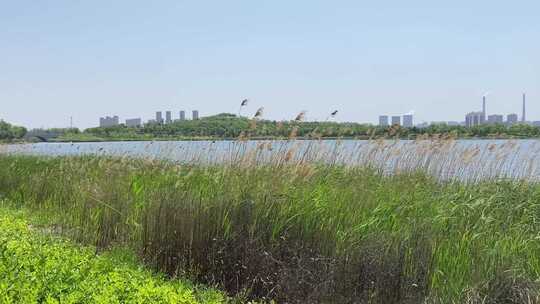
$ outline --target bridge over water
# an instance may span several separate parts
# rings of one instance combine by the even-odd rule
[[[45,142],[49,141],[52,139],[59,137],[62,133],[49,130],[48,130],[35,129],[33,130],[28,131],[24,138],[27,140],[35,140]]]

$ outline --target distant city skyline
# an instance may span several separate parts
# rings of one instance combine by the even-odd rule
[[[504,124],[508,126],[519,123],[527,123],[536,126],[540,126],[540,120],[527,120],[527,112],[526,93],[522,93],[521,114],[521,119],[517,113],[509,113],[505,114],[499,113],[491,113],[487,111],[488,101],[488,94],[482,95],[481,110],[474,110],[466,113],[463,121],[452,121],[448,120],[444,121],[424,121],[414,124],[414,113],[409,113],[402,115],[393,115],[389,122],[389,115],[385,114],[382,114],[378,116],[379,126],[398,125],[409,128],[413,126],[422,127],[426,127],[432,124],[460,125],[468,127],[472,127],[487,124]]]
[[[526,93],[522,93],[522,102],[521,119],[516,112],[503,114],[499,113],[489,113],[487,110],[487,94],[482,95],[481,111],[466,112],[464,120],[459,121],[449,120],[438,121],[434,120],[415,123],[415,119],[414,110],[402,115],[393,115],[383,114],[378,116],[378,123],[356,121],[358,122],[381,126],[398,125],[409,128],[414,126],[419,127],[424,127],[433,124],[461,125],[469,127],[485,124],[503,124],[510,125],[518,123],[529,123],[540,127],[540,120],[536,120],[528,121],[526,117]],[[129,119],[125,119],[125,125],[130,126],[140,126],[146,123],[152,124],[153,123],[168,124],[177,121],[186,120],[185,110],[180,110],[177,118],[172,117],[172,111],[166,110],[164,119],[162,111],[155,111],[155,118],[145,121],[141,118]],[[110,116],[100,117],[99,126],[111,126],[120,124],[118,115]],[[192,110],[192,120],[199,119],[199,110]],[[247,99],[241,101],[241,108],[247,106]],[[333,114],[326,119],[336,117]],[[211,113],[208,115],[216,115],[220,113]]]
[[[424,120],[418,121],[414,111],[410,111],[404,114],[396,115],[383,114],[378,116],[377,122],[369,121],[351,121],[353,122],[384,126],[396,124],[406,127],[418,126],[419,127],[427,126],[431,124],[437,124],[444,123],[450,125],[459,125],[470,126],[480,124],[493,124],[498,123],[513,124],[521,122],[527,122],[540,127],[540,117],[536,120],[527,120],[526,115],[526,93],[522,93],[521,116],[518,116],[517,111],[512,113],[491,113],[486,110],[487,104],[487,95],[482,95],[482,107],[481,111],[466,112],[464,120]],[[103,126],[112,126],[122,124],[129,126],[140,126],[147,123],[161,123],[166,124],[181,120],[187,120],[185,110],[181,110],[176,112],[168,110],[166,111],[156,111],[154,118],[144,119],[145,115],[134,118],[122,117],[116,114],[111,116],[106,115],[99,117],[99,123],[88,127]],[[191,119],[199,119],[199,110],[193,110]],[[224,112],[208,113],[207,116],[216,115]],[[178,117],[174,117],[172,113],[178,113]],[[327,116],[326,121],[330,117],[334,118],[335,115]],[[69,117],[71,126],[73,117]],[[321,119],[313,119],[316,121],[321,121]],[[69,126],[55,126],[58,127],[69,127]],[[293,118],[291,117],[284,120],[289,120]],[[231,111],[226,113],[234,114]],[[333,119],[331,121],[341,121]],[[74,124],[73,127],[79,127]],[[165,112],[165,117],[162,116]]]
[[[465,113],[478,109],[478,99],[489,90],[489,113],[517,113],[520,117],[520,93],[526,91],[528,96],[527,120],[540,120],[540,21],[538,17],[540,2],[536,0],[509,2],[480,0],[435,2],[423,0],[380,2],[358,1],[295,1],[249,2],[236,0],[207,3],[203,2],[166,0],[154,2],[112,1],[5,1],[0,4],[0,67],[0,119],[29,127],[68,127],[72,116],[74,127],[85,128],[96,126],[96,119],[104,115],[120,115],[122,119],[142,117],[159,109],[170,109],[175,117],[178,109],[184,109],[189,116],[195,108],[205,115],[224,112],[237,113],[239,101],[249,97],[250,105],[241,111],[245,115],[253,114],[259,107],[265,107],[264,118],[279,120],[289,119],[306,110],[306,120],[325,120],[331,111],[340,110],[334,120],[376,123],[379,114],[401,115],[414,111],[415,124],[425,121],[463,121]]]
[[[170,124],[174,122],[187,120],[184,110],[177,111],[178,117],[173,117],[173,111],[167,110],[165,113],[165,118],[163,118],[163,111],[156,111],[154,118],[150,118],[146,120],[142,117],[132,118],[127,118],[122,121],[119,115],[109,116],[104,116],[99,118],[98,127],[110,127],[120,125],[124,125],[130,127],[138,127],[142,126],[146,124]],[[191,120],[199,120],[199,110],[193,110]]]
[[[422,111],[416,111],[415,115],[413,115],[414,119],[414,126],[422,123],[443,122],[465,121],[463,118],[455,118],[441,119],[441,115],[433,116],[433,120],[429,119],[429,115],[424,114],[416,115],[416,113],[422,113]],[[72,122],[73,118],[66,113],[65,118],[65,125],[56,123],[50,126],[33,126],[30,128],[39,128],[43,127],[47,128],[62,127],[69,127],[71,123],[73,123],[73,127],[85,128],[94,127],[100,124],[95,122],[96,118],[93,119],[94,122],[89,123],[83,127],[79,126],[76,121]],[[146,122],[151,117],[148,115],[126,115],[121,113],[119,114],[114,114],[108,118],[112,119],[116,116],[120,116],[120,120],[133,119],[140,118],[142,123]],[[363,120],[352,120],[340,119],[339,114],[336,119],[332,119],[335,121],[347,121],[362,123],[367,123],[375,125],[381,125],[380,117],[381,115],[376,116],[375,119]],[[519,122],[523,122],[523,116],[522,109],[516,109],[512,112],[505,113],[499,112],[487,112],[493,114],[499,114],[504,116],[511,115],[519,113],[518,120]],[[412,112],[408,111],[401,114],[391,112],[387,114],[388,118],[388,124],[391,124],[391,118],[394,116],[404,117]],[[234,105],[238,106],[239,100],[235,103],[231,103],[231,110],[229,111],[207,113],[207,115],[215,115],[221,113],[225,113],[238,114],[233,112]],[[175,113],[179,113],[179,118],[183,116],[186,120],[185,110],[177,112],[165,111],[160,111],[162,114],[167,112]],[[308,120],[317,120],[321,121],[326,119],[328,116],[328,112],[325,119],[323,114],[319,117],[314,118],[308,116]],[[275,119],[268,117],[264,118],[276,120],[292,120],[297,113],[291,113],[290,117],[282,119]],[[540,121],[540,113],[536,119],[527,120],[530,121]],[[342,112],[347,112],[348,109],[338,109]],[[105,118],[109,116],[103,114],[100,118]],[[255,113],[245,113],[242,115],[249,115]],[[488,121],[488,114],[486,114],[485,120]],[[6,114],[3,110],[0,114]],[[0,118],[9,121],[2,116]],[[463,109],[463,111],[471,110],[470,109]],[[133,111],[127,111],[125,112],[133,113]],[[507,103],[505,108],[509,108]],[[495,108],[501,108],[496,105]],[[163,118],[161,119],[164,121],[167,119]],[[124,123],[123,121],[119,121],[119,123]],[[192,111],[198,111],[197,109]],[[308,109],[307,113],[310,113]],[[434,119],[436,116],[438,119]],[[489,105],[491,105],[490,101]],[[247,111],[251,109],[247,109]]]

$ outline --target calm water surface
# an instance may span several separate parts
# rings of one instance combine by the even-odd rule
[[[465,180],[476,180],[490,178],[507,178],[536,180],[540,179],[540,140],[450,140],[440,141],[426,140],[418,141],[394,140],[376,141],[350,140],[324,140],[320,141],[298,140],[296,141],[170,141],[148,142],[58,143],[44,143],[0,146],[0,153],[56,156],[79,155],[107,155],[165,159],[173,161],[206,164],[241,162],[252,162],[257,164],[281,162],[316,162],[335,163],[350,166],[372,166],[386,173],[405,171],[422,170],[442,179],[458,178]]]

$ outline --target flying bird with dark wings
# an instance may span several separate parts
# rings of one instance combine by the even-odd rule
[[[303,111],[299,113],[294,120],[298,122],[303,121],[305,117],[306,111]]]
[[[241,115],[242,108],[245,106],[247,106],[249,100],[247,99],[243,99],[241,102],[241,104],[238,111],[238,117],[242,116]]]
[[[258,118],[262,116],[263,115],[264,107],[262,107],[258,109],[254,116],[254,118]]]

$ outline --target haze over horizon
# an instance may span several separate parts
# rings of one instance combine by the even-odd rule
[[[119,115],[122,119],[140,117],[147,121],[157,111],[199,110],[202,116],[225,112],[236,113],[241,99],[250,98],[250,105],[243,113],[255,113],[258,107],[265,106],[264,117],[270,119],[290,119],[304,109],[309,120],[324,120],[332,110],[339,110],[337,121],[377,122],[378,114],[402,114],[415,110],[415,121],[462,121],[466,112],[481,109],[481,96],[489,90],[487,113],[521,113],[521,93],[527,92],[527,115],[530,120],[540,120],[540,25],[538,1],[455,1],[444,3],[429,1],[391,1],[376,3],[361,1],[258,1],[199,2],[175,1],[90,1],[49,1],[11,1],[0,4],[0,119],[29,127],[67,127],[71,115],[75,126],[82,128],[97,126],[100,115]]]

